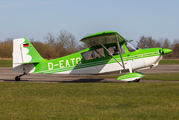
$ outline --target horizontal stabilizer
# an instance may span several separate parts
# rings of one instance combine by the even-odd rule
[[[117,78],[118,80],[125,81],[134,81],[141,78],[146,74],[143,73],[138,72],[134,73],[129,73],[121,76]]]

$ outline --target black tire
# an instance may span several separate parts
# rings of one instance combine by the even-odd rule
[[[20,81],[20,76],[16,76],[15,79],[15,81]]]
[[[139,79],[138,78],[136,82],[139,82],[141,80]]]

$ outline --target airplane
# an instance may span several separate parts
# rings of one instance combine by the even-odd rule
[[[41,74],[98,74],[114,72],[116,71],[120,73],[128,73],[118,77],[117,80],[129,82],[139,82],[140,80],[145,74],[135,71],[152,68],[158,65],[159,61],[162,59],[163,55],[170,53],[172,50],[165,48],[166,49],[158,48],[150,48],[142,49],[134,45],[129,41],[133,40],[128,40],[124,38],[118,33],[115,31],[105,31],[90,35],[85,37],[80,40],[89,46],[89,47],[83,50],[70,55],[50,60],[47,60],[41,57],[41,56],[29,41],[27,38],[21,38],[13,40],[13,72],[18,73],[23,73],[20,75],[15,77],[15,81],[19,81],[22,76],[32,73]]]

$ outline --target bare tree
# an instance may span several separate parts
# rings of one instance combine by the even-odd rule
[[[179,57],[179,39],[174,39],[172,46],[172,48],[173,52],[172,50],[173,55],[172,53],[173,56],[171,57],[176,58],[178,59]]]
[[[170,41],[166,38],[163,43],[163,48],[170,48]]]
[[[164,39],[160,38],[156,41],[155,47],[162,47],[163,45],[163,40]]]
[[[34,39],[35,38],[29,38],[29,41],[32,42],[30,43],[35,42]]]
[[[70,32],[69,37],[69,41],[67,45],[67,49],[70,54],[75,53],[77,50],[77,43],[75,38]]]
[[[73,35],[70,33],[64,30],[63,30],[61,31],[57,34],[57,36],[55,46],[55,48],[59,54],[59,56],[63,56],[66,55],[71,54],[77,51],[76,48],[78,43],[77,43],[75,38],[74,35]]]
[[[146,48],[147,44],[146,46],[147,42],[147,38],[143,36],[139,38],[141,39],[138,41],[137,40],[138,47],[142,48]]]
[[[36,41],[35,42],[31,42],[32,44],[43,58],[48,59],[57,58],[58,56],[57,52],[56,52],[55,48],[48,43],[43,43]]]
[[[12,58],[13,44],[13,39],[11,38],[6,38],[6,40],[5,41],[0,43],[0,57],[3,58]]]
[[[139,47],[142,48],[150,48],[155,47],[156,42],[154,38],[153,40],[152,37],[147,37],[143,36],[139,38],[141,39],[138,41],[137,42]]]
[[[88,48],[88,45],[84,43],[81,43],[81,44],[77,46],[77,51],[80,51],[85,49]]]
[[[151,48],[155,47],[156,42],[154,41],[156,40],[151,38],[153,37],[147,37],[147,44],[146,42],[147,48]]]
[[[49,45],[53,45],[55,42],[55,35],[54,37],[53,33],[48,32],[46,36],[45,36],[42,38],[46,41],[44,42],[51,44]]]

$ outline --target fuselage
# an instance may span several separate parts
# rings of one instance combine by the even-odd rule
[[[51,60],[44,60],[34,65],[35,69],[30,73],[36,73],[57,74],[96,74],[110,72],[119,71],[123,71],[124,69],[124,68],[109,55],[107,51],[100,46],[98,47],[94,47],[92,48],[90,47],[84,50],[70,55],[55,59]],[[123,47],[125,51],[122,55],[125,67],[126,70],[133,70],[131,71],[142,69],[150,68],[154,66],[157,66],[159,61],[161,60],[163,55],[161,55],[160,50],[161,52],[162,48],[157,48],[139,49],[130,52],[128,47],[127,49],[126,44],[122,44],[122,48]],[[105,52],[104,53],[102,53],[103,57],[95,58],[93,60],[93,55],[92,58],[85,59],[83,54],[92,51],[91,53],[96,50],[99,50],[97,49],[102,49],[101,51]],[[120,58],[120,55],[114,55],[114,56],[122,65],[122,62]],[[108,45],[107,48],[111,47],[116,45],[114,44],[111,45]]]

